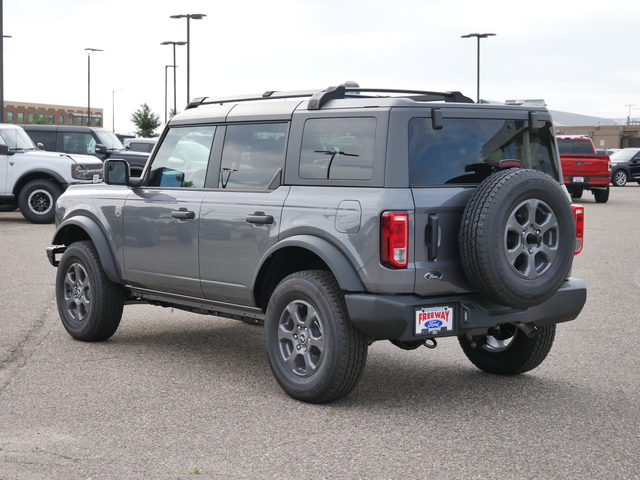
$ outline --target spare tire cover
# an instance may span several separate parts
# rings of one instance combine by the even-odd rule
[[[481,294],[493,302],[510,307],[524,308],[541,304],[554,295],[568,275],[571,268],[575,246],[575,223],[569,199],[563,189],[553,178],[542,172],[525,169],[510,169],[493,174],[480,184],[465,207],[459,234],[461,261],[467,277],[473,287]]]

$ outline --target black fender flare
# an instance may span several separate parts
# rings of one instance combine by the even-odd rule
[[[345,291],[354,292],[360,292],[366,290],[363,284],[348,258],[334,245],[323,238],[311,235],[296,235],[287,238],[279,242],[268,250],[264,256],[254,278],[254,286],[257,279],[258,275],[267,259],[273,254],[282,249],[289,247],[297,247],[306,249],[315,254],[325,262],[335,277],[341,289]]]
[[[54,245],[60,245],[64,244],[68,246],[65,242],[66,233],[70,226],[74,226],[80,228],[87,233],[97,250],[103,269],[110,280],[115,283],[124,284],[110,244],[107,239],[107,236],[98,223],[94,220],[86,216],[74,216],[63,221],[58,227],[54,235],[53,242]]]
[[[20,189],[29,182],[34,179],[38,178],[42,178],[44,176],[48,176],[52,178],[59,183],[64,191],[70,184],[57,172],[52,170],[46,169],[37,170],[26,172],[17,179],[14,184],[14,193],[17,197]]]

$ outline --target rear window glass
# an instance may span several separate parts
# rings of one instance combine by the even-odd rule
[[[571,154],[590,155],[594,155],[595,153],[593,150],[592,145],[590,141],[586,139],[557,139],[558,147],[560,154]]]
[[[477,183],[486,177],[491,165],[502,160],[518,160],[523,168],[535,169],[548,174],[557,180],[559,176],[554,153],[554,138],[551,124],[547,122],[538,122],[538,129],[534,132],[530,131],[528,121],[523,120],[459,119],[444,118],[442,129],[432,129],[432,118],[412,118],[409,123],[409,161],[411,186],[415,186],[454,183]]]

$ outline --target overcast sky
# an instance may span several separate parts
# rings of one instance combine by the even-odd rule
[[[173,63],[173,47],[159,45],[164,41],[186,41],[187,20],[168,18],[174,14],[201,13],[208,17],[191,21],[191,97],[213,97],[277,90],[319,89],[353,79],[364,87],[405,88],[431,90],[458,90],[475,100],[477,40],[460,38],[467,33],[493,33],[497,36],[481,40],[481,98],[493,100],[520,99],[544,99],[549,109],[610,118],[627,117],[631,103],[631,117],[640,117],[640,80],[639,41],[640,2],[636,0],[610,0],[606,2],[567,0],[520,2],[512,0],[209,0],[3,0],[4,10],[4,42],[4,100],[79,106],[87,106],[87,48],[103,49],[91,56],[91,106],[104,108],[104,126],[123,133],[134,131],[130,116],[144,102],[165,121],[165,66]],[[178,112],[186,106],[186,47],[176,46]],[[173,76],[169,68],[169,108],[173,107]]]

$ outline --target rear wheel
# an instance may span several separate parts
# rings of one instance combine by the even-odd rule
[[[272,294],[266,314],[264,329],[267,354],[274,376],[284,391],[293,398],[312,403],[325,403],[344,397],[355,387],[363,372],[367,354],[367,343],[363,334],[355,328],[349,319],[343,294],[332,274],[325,271],[303,271],[288,276],[280,283]]]
[[[605,190],[594,190],[593,192],[596,203],[606,203],[608,200],[610,191],[608,186]]]
[[[553,344],[556,328],[555,324],[539,327],[531,339],[519,328],[512,324],[504,324],[491,329],[487,334],[469,337],[460,335],[459,341],[465,355],[479,369],[489,373],[503,375],[514,375],[524,373],[538,367],[547,356]]]
[[[105,340],[111,337],[118,328],[122,316],[124,301],[122,285],[111,282],[104,272],[97,252],[93,243],[89,241],[82,241],[73,244],[66,249],[59,263],[56,280],[56,297],[59,314],[63,324],[68,333],[75,339],[89,342]]]

